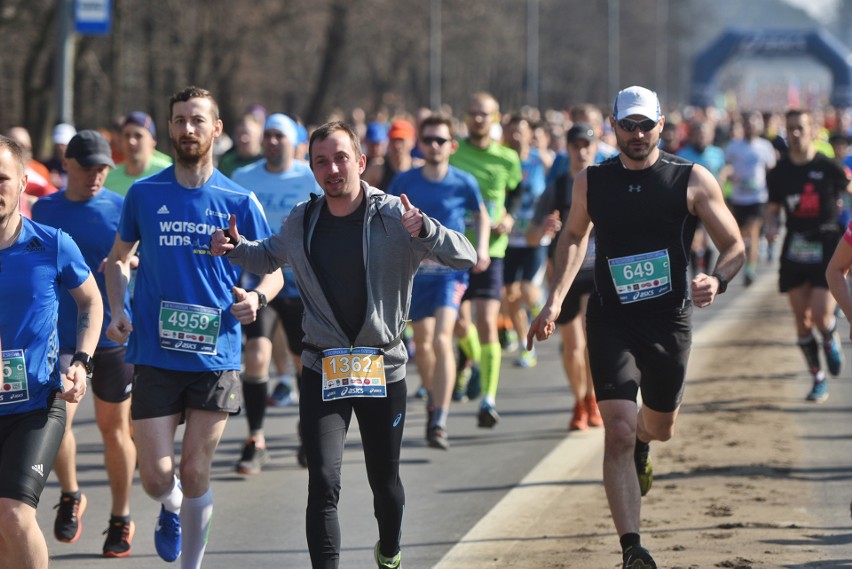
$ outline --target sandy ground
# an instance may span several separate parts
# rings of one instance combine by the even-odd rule
[[[651,550],[659,566],[674,569],[701,568],[852,567],[847,538],[843,552],[819,547],[825,526],[814,518],[812,478],[792,475],[804,467],[806,454],[793,414],[813,412],[816,405],[803,401],[809,382],[800,351],[794,346],[792,317],[784,297],[775,292],[775,277],[767,275],[746,291],[695,336],[685,399],[673,441],[651,444],[656,478],[651,492],[643,499],[642,522],[643,544]],[[599,430],[570,437],[555,453],[573,453],[574,462],[552,456],[550,469],[525,480],[507,500],[516,502],[504,517],[473,529],[438,567],[583,568],[620,567],[620,552],[600,479],[602,435]],[[849,491],[836,497],[849,529]],[[844,320],[840,329],[848,334],[848,325]]]

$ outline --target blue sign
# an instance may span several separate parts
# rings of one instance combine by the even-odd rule
[[[109,34],[111,30],[112,10],[111,6],[112,0],[75,0],[74,18],[75,24],[75,31],[80,34],[87,35],[104,35]]]

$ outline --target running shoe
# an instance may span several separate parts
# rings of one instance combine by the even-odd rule
[[[526,369],[532,368],[537,365],[537,357],[536,352],[534,347],[532,350],[528,351],[525,349],[522,350],[520,355],[518,359],[514,362],[516,366]]]
[[[78,492],[76,494],[62,492],[60,502],[54,507],[57,511],[54,527],[54,534],[56,539],[61,542],[68,543],[74,543],[79,539],[83,528],[81,520],[83,514],[86,508],[87,500],[85,494]]]
[[[467,390],[468,399],[473,400],[477,399],[481,396],[482,390],[481,376],[479,367],[475,365],[471,367],[471,374]]]
[[[657,566],[647,549],[637,545],[628,547],[623,554],[623,569],[657,569]]]
[[[121,558],[130,556],[132,540],[135,533],[135,525],[133,521],[125,522],[119,519],[111,518],[107,529],[103,533],[106,537],[103,547],[103,556],[113,558]]]
[[[394,556],[389,558],[382,555],[380,551],[379,542],[377,542],[374,548],[374,554],[375,560],[379,569],[396,569],[400,568],[401,560],[401,551]]]
[[[506,328],[501,331],[499,335],[502,349],[506,352],[515,352],[520,346],[517,333],[513,328]]]
[[[468,367],[463,367],[458,371],[455,385],[452,397],[452,401],[463,402],[468,400],[467,390],[472,373],[472,368]]]
[[[427,389],[422,385],[415,391],[414,398],[418,399],[423,400],[427,399],[428,395]]]
[[[594,395],[588,395],[585,399],[585,404],[588,415],[588,425],[591,427],[599,427],[603,425],[603,421]]]
[[[267,400],[267,405],[274,407],[285,407],[298,405],[298,395],[293,391],[291,386],[283,382],[279,382],[274,389],[272,393]]]
[[[832,376],[837,376],[840,374],[844,362],[844,358],[839,334],[836,329],[835,329],[828,341],[824,342],[823,346],[826,358],[827,365]]]
[[[639,450],[638,446],[634,453],[634,457],[639,483],[641,496],[645,496],[651,489],[653,481],[653,472],[652,463],[650,457],[650,446],[646,445],[644,450]]]
[[[569,431],[585,431],[590,427],[588,422],[589,416],[584,402],[577,402],[574,407],[572,417],[569,426]]]
[[[250,475],[260,474],[263,466],[268,462],[269,458],[268,452],[265,447],[258,447],[255,439],[248,439],[244,444],[241,457],[236,466],[236,471],[241,474]]]
[[[495,408],[491,405],[485,402],[483,402],[479,409],[478,418],[478,427],[483,428],[493,428],[498,422],[500,418]]]
[[[828,386],[826,380],[820,381],[815,380],[812,389],[806,397],[806,400],[817,403],[821,403],[827,400],[829,396]]]
[[[756,279],[756,274],[754,270],[755,269],[747,268],[744,271],[744,284],[746,288],[752,285]]]
[[[450,445],[449,443],[448,436],[445,429],[439,426],[435,426],[428,429],[427,440],[430,447],[443,450],[448,450]]]
[[[173,562],[180,557],[182,545],[180,519],[178,514],[168,511],[161,504],[161,509],[155,529],[154,540],[157,553],[165,562]]]

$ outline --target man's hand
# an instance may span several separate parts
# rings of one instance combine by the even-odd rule
[[[481,250],[477,250],[477,262],[471,270],[472,273],[476,274],[484,272],[489,267],[491,262],[490,255],[488,248],[486,243],[486,247]]]
[[[231,314],[235,316],[242,324],[250,324],[256,320],[257,312],[259,305],[258,295],[249,293],[245,289],[235,286],[232,289],[234,303],[230,309]]]
[[[222,229],[218,229],[211,237],[210,245],[211,251],[214,256],[222,256],[233,250],[240,241],[240,236],[237,229],[236,222],[236,216],[232,213],[229,218],[229,226],[227,234]]]
[[[514,226],[515,219],[511,215],[507,213],[500,222],[492,227],[492,231],[498,235],[509,234]]]
[[[553,212],[544,218],[542,225],[542,231],[549,237],[553,237],[562,229],[562,222],[560,214],[558,210],[554,210]]]
[[[106,333],[107,337],[118,344],[122,344],[126,343],[129,336],[133,329],[132,323],[123,310],[118,314],[113,314],[112,318]]]
[[[530,325],[527,337],[527,351],[532,350],[534,338],[540,341],[547,340],[554,332],[556,328],[555,322],[561,310],[561,307],[555,308],[546,303],[538,316],[533,321]]]
[[[700,272],[691,282],[691,292],[693,303],[697,307],[702,308],[710,305],[714,300],[719,286],[719,282],[717,278]]]
[[[402,222],[405,228],[412,237],[419,237],[421,231],[423,226],[423,216],[420,210],[413,206],[405,194],[401,194],[400,199],[405,210],[405,212],[402,217]]]
[[[65,374],[64,379],[65,386],[70,383],[70,387],[62,393],[57,394],[57,397],[70,403],[80,403],[87,390],[87,372],[84,366],[78,362],[72,362]]]

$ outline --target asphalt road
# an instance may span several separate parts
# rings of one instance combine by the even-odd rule
[[[408,569],[432,569],[462,537],[482,519],[565,438],[573,401],[559,361],[557,340],[539,345],[539,366],[528,371],[512,366],[513,355],[505,355],[497,405],[503,419],[492,431],[476,428],[476,402],[454,403],[448,425],[452,447],[448,452],[427,448],[424,438],[425,414],[423,402],[410,398],[402,458],[402,474],[407,500],[402,541],[404,565]],[[260,475],[248,477],[233,472],[247,429],[244,416],[231,418],[213,465],[214,516],[204,566],[210,568],[310,567],[304,532],[304,509],[307,491],[307,472],[296,464],[296,408],[270,409],[265,428],[272,459]],[[61,544],[52,538],[53,506],[58,502],[59,489],[53,474],[43,494],[37,517],[47,536],[53,568],[93,569],[119,564],[125,569],[166,566],[155,553],[152,534],[159,505],[145,495],[137,480],[133,491],[132,516],[138,526],[131,557],[120,560],[102,559],[100,553],[109,514],[109,491],[102,465],[102,447],[94,420],[91,401],[84,401],[77,417],[79,479],[88,501],[82,537],[76,544]],[[849,470],[837,465],[838,452],[847,457],[852,453],[852,425],[848,405],[852,387],[836,384],[824,415],[801,426],[803,436],[810,440],[808,461],[814,466],[805,474],[826,480],[813,497],[814,507],[837,502],[837,493],[848,484]],[[341,568],[373,568],[372,548],[378,537],[357,428],[354,419],[344,459],[344,477],[340,506],[343,540]],[[742,285],[739,278],[710,310],[695,310],[696,329],[723,312]],[[590,472],[599,472],[598,456],[592,447],[593,465],[578,465],[578,478],[588,483]],[[419,383],[413,363],[409,367],[409,392],[413,392]],[[505,516],[507,507],[523,509],[523,504],[501,504]],[[849,524],[839,519],[826,519],[826,525]],[[590,446],[599,445],[602,437],[592,437]],[[846,338],[849,324],[842,322],[841,329]]]

